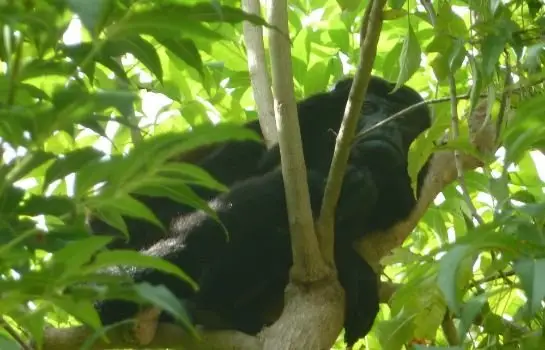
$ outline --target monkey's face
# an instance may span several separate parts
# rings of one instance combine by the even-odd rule
[[[365,157],[367,153],[372,152],[372,158],[381,163],[397,164],[406,162],[408,151],[411,144],[417,136],[429,127],[431,123],[429,110],[426,105],[419,106],[393,119],[391,117],[409,107],[424,101],[417,92],[407,86],[403,86],[395,92],[389,93],[396,86],[379,78],[373,78],[369,85],[358,126],[358,130],[353,149],[353,157]]]

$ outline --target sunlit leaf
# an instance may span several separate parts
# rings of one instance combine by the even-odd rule
[[[401,51],[401,56],[399,56],[400,71],[396,84],[396,89],[400,87],[417,71],[420,66],[421,56],[421,50],[419,42],[417,37],[410,24],[408,27],[409,30],[407,35],[403,41],[403,45]]]

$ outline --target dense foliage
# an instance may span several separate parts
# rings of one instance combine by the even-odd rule
[[[222,185],[192,166],[166,164],[166,160],[205,145],[230,139],[253,139],[254,133],[221,122],[241,122],[256,118],[242,35],[242,20],[265,26],[263,19],[242,12],[238,1],[204,2],[185,0],[86,0],[4,0],[0,2],[0,150],[0,323],[0,349],[18,349],[17,341],[28,336],[40,342],[45,324],[60,325],[83,322],[99,330],[101,326],[92,304],[96,298],[115,295],[131,296],[167,307],[184,319],[184,309],[167,290],[140,284],[119,288],[119,279],[108,281],[110,289],[95,288],[92,282],[104,279],[96,272],[115,264],[151,265],[186,278],[182,270],[157,259],[145,258],[134,252],[102,250],[109,239],[89,236],[84,216],[91,209],[114,226],[126,231],[121,214],[145,218],[159,224],[153,214],[130,194],[141,193],[168,196],[202,209],[207,207],[186,185],[195,183],[222,189]],[[490,1],[389,1],[373,73],[411,86],[433,101],[434,126],[414,144],[410,157],[410,172],[414,175],[434,149],[455,149],[481,157],[470,145],[466,118],[481,96],[487,96],[489,111],[500,129],[496,156],[482,160],[485,166],[465,174],[462,181],[446,187],[405,244],[386,259],[385,280],[399,284],[388,305],[384,304],[373,331],[362,343],[373,349],[399,349],[413,342],[463,348],[537,349],[545,346],[545,274],[545,191],[545,135],[543,82],[545,5],[539,0]],[[353,70],[359,54],[359,19],[367,1],[291,0],[289,18],[296,98],[326,90],[335,81]],[[456,139],[445,144],[436,142],[451,127],[451,92],[459,94],[460,131]],[[455,314],[456,340],[449,336],[448,315]]]

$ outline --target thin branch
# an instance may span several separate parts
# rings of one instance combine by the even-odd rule
[[[319,218],[317,224],[317,232],[320,249],[327,264],[334,266],[333,253],[334,244],[333,240],[334,234],[334,213],[340,193],[343,179],[350,152],[350,147],[354,139],[358,122],[370,79],[372,69],[382,26],[382,11],[385,5],[386,0],[370,0],[363,17],[360,32],[360,53],[359,66],[354,78],[345,110],[344,117],[336,141],[335,149],[329,173]]]
[[[360,138],[373,131],[392,121],[403,117],[409,114],[425,105],[429,105],[442,103],[449,102],[451,97],[450,96],[444,97],[422,101],[412,105],[394,114],[389,117],[358,133],[357,138]],[[465,94],[457,96],[458,99],[469,99],[471,94]],[[481,95],[485,97],[487,95]]]
[[[477,210],[472,201],[466,186],[459,150],[455,149],[454,152],[454,156],[457,172],[457,176],[462,196],[471,213],[472,217],[476,219],[481,226],[484,222],[484,221],[477,212]],[[451,126],[452,140],[457,140],[459,137],[459,120],[457,108],[458,107],[458,103],[455,78],[453,72],[449,72],[447,79],[448,81],[450,95],[451,117]],[[435,27],[437,23],[437,15],[430,0],[421,0],[421,3],[428,14],[432,26]]]
[[[0,323],[0,327],[2,327],[17,343],[21,348],[21,350],[32,350],[32,348],[25,343],[25,342],[17,331],[2,318]]]
[[[476,208],[473,203],[466,185],[460,151],[456,149],[454,151],[454,158],[457,171],[457,176],[462,196],[468,207],[473,218],[475,218],[480,225],[484,224],[484,220],[479,215]],[[448,78],[449,84],[449,88],[451,96],[451,126],[452,140],[457,140],[459,137],[459,119],[457,111],[456,86],[454,75],[450,72]]]
[[[505,65],[506,69],[504,83],[504,89],[501,100],[500,104],[500,108],[497,120],[496,133],[496,138],[499,142],[505,115],[510,106],[511,96],[511,91],[507,89],[512,83],[511,74],[511,67],[509,63],[510,57],[508,49],[504,49],[505,57],[505,61],[506,61]]]
[[[308,190],[307,175],[302,148],[292,76],[291,49],[289,38],[287,15],[287,0],[271,0],[269,24],[279,29],[270,32],[270,45],[273,91],[275,99],[275,111],[281,158],[281,163],[290,227],[291,243],[293,258],[293,263],[291,272],[293,280],[301,282],[317,281],[327,275],[314,231],[314,224],[312,215]]]
[[[468,285],[468,289],[474,288],[481,285],[481,284],[486,283],[492,282],[499,279],[503,279],[505,277],[511,277],[516,275],[517,274],[513,271],[509,271],[507,272],[503,272],[503,274],[498,273],[496,276],[496,274],[488,276],[479,280],[476,280],[472,282]]]
[[[274,105],[267,63],[266,61],[262,27],[254,24],[248,21],[244,21],[243,26],[244,40],[247,52],[248,67],[251,81],[251,84],[259,118],[260,125],[267,147],[275,144],[278,140],[278,135],[275,122],[274,113]],[[259,0],[242,0],[242,9],[250,14],[261,15],[261,8]]]

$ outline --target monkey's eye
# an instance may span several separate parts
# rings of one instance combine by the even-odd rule
[[[362,107],[362,111],[361,109],[363,115],[367,115],[375,113],[377,109],[375,104],[370,101],[366,100],[365,100]]]

